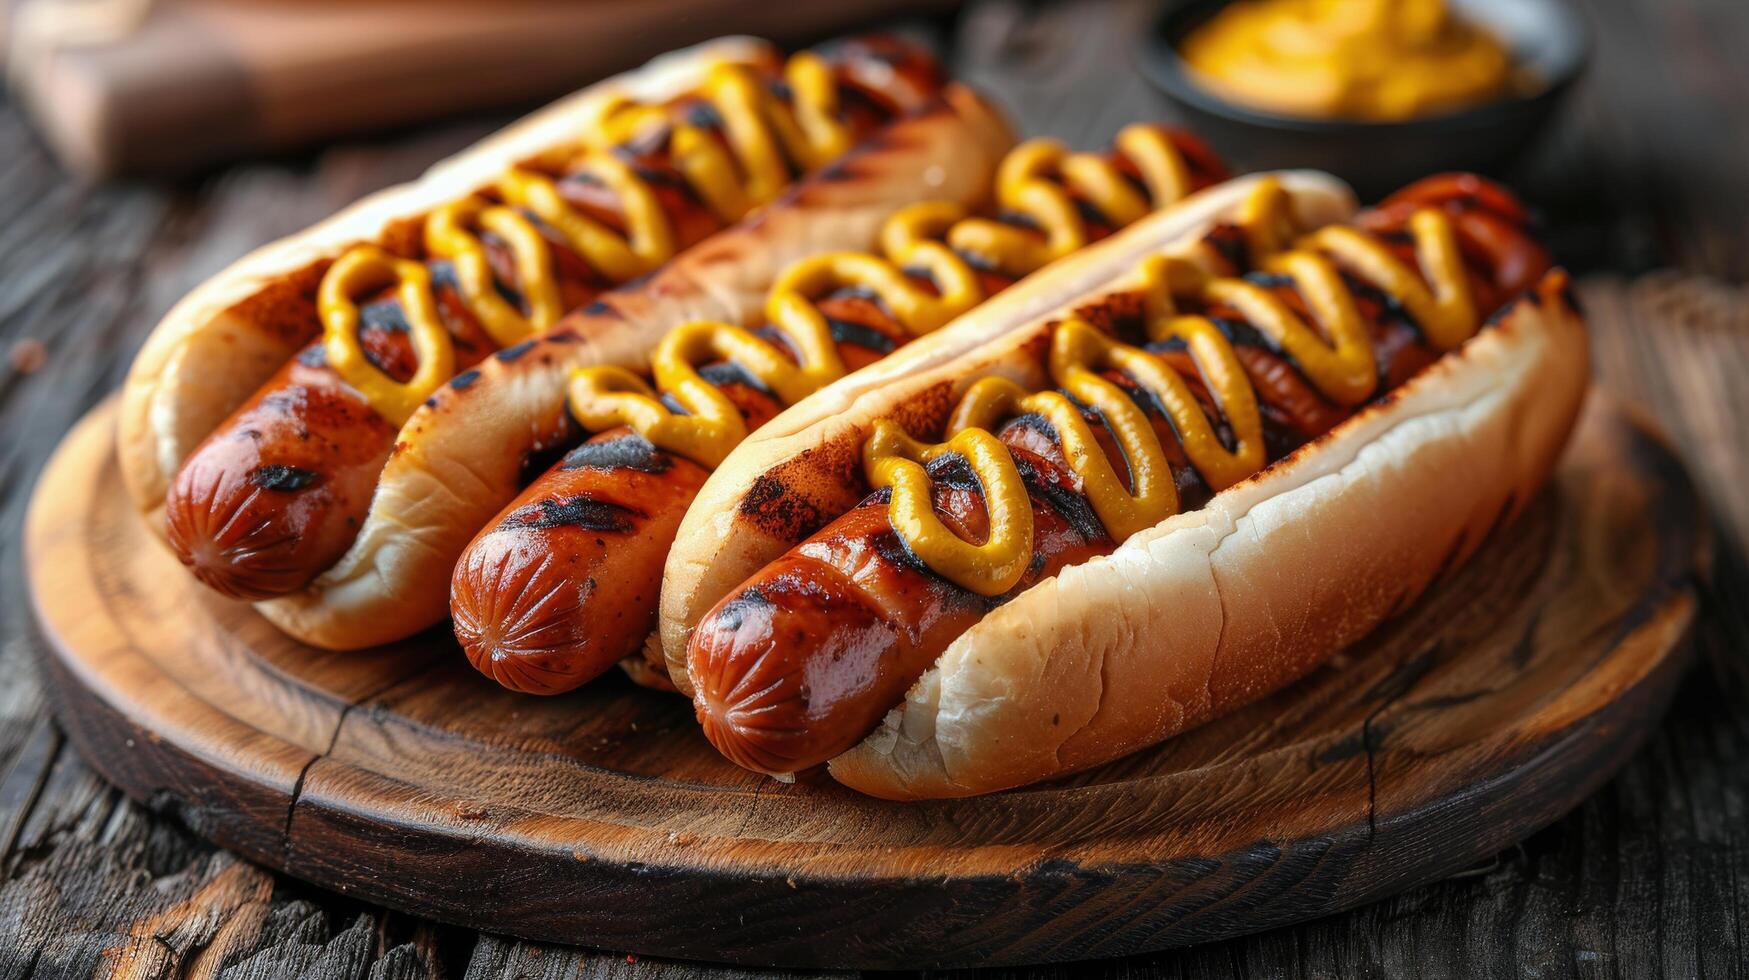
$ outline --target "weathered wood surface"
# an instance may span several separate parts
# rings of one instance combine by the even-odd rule
[[[1682,450],[1722,531],[1698,658],[1666,722],[1618,778],[1548,830],[1456,877],[1339,916],[1235,941],[1103,964],[1103,972],[1147,977],[1389,975],[1742,976],[1749,940],[1749,566],[1742,555],[1749,540],[1749,451],[1742,431],[1749,404],[1749,244],[1749,103],[1744,100],[1749,9],[1736,0],[1581,0],[1596,26],[1598,55],[1566,123],[1525,186],[1550,218],[1562,255],[1582,272],[1599,376],[1662,420]],[[0,112],[0,494],[0,862],[0,976],[279,976],[307,967],[313,976],[740,977],[745,972],[571,950],[423,925],[244,865],[122,797],[91,774],[46,717],[19,562],[23,507],[34,476],[65,429],[116,384],[148,326],[182,292],[255,243],[296,229],[371,189],[406,177],[500,121],[480,119],[225,171],[186,186],[84,188],[58,173],[8,105]],[[1028,8],[981,2],[969,14],[955,48],[961,69],[1002,96],[1025,127],[1089,143],[1160,104],[1124,71],[1134,5]],[[1003,972],[1058,976],[1063,969]]]
[[[1659,719],[1683,670],[1709,542],[1691,483],[1674,457],[1601,393],[1594,397],[1548,495],[1403,615],[1301,683],[1153,749],[1057,783],[981,798],[906,805],[860,797],[823,778],[778,785],[725,762],[695,730],[687,702],[614,679],[556,698],[533,700],[501,690],[471,671],[444,637],[421,636],[367,656],[326,654],[280,635],[245,606],[207,595],[158,545],[116,483],[113,399],[79,423],[45,470],[26,521],[26,557],[58,722],[85,758],[133,797],[174,813],[205,837],[304,880],[443,921],[546,939],[723,962],[842,968],[1046,962],[1190,945],[1311,919],[1448,875],[1536,831],[1586,798],[1634,751]]]

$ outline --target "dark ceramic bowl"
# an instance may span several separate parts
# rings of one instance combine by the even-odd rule
[[[1177,51],[1185,34],[1214,14],[1228,0],[1178,0],[1170,2],[1144,41],[1140,59],[1141,71],[1174,102],[1184,121],[1204,137],[1237,169],[1313,168],[1327,170],[1351,182],[1365,199],[1374,198],[1429,173],[1465,169],[1498,175],[1518,159],[1547,128],[1555,109],[1582,71],[1588,56],[1589,35],[1581,20],[1560,0],[1452,0],[1455,10],[1492,30],[1509,44],[1515,64],[1528,69],[1538,84],[1532,92],[1456,112],[1396,122],[1312,119],[1273,114],[1232,103],[1195,82]]]

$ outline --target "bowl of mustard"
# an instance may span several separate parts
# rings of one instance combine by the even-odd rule
[[[1346,179],[1366,196],[1377,196],[1428,172],[1470,169],[1498,175],[1518,160],[1548,126],[1559,103],[1585,66],[1589,39],[1583,23],[1562,0],[1179,0],[1168,5],[1141,49],[1141,69],[1176,105],[1181,115],[1233,163],[1252,169],[1307,167],[1328,170]]]

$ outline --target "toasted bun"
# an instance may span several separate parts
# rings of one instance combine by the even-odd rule
[[[1084,769],[1138,750],[1278,689],[1369,632],[1521,511],[1546,479],[1577,417],[1588,375],[1586,336],[1566,289],[1566,273],[1556,271],[1472,341],[1312,444],[1216,497],[1205,508],[1176,516],[1127,540],[1112,554],[1069,568],[1001,607],[953,643],[870,737],[829,764],[832,776],[863,793],[898,799],[961,796],[996,791]]]
[[[1144,256],[1196,244],[1212,224],[1231,219],[1263,174],[1211,187],[1031,276],[954,323],[794,405],[744,441],[711,476],[683,520],[665,568],[659,623],[660,637],[671,680],[686,695],[693,691],[684,656],[691,629],[713,605],[742,581],[856,503],[868,490],[861,471],[861,448],[876,418],[895,417],[918,431],[940,422],[966,387],[984,374],[1026,371],[1039,360],[1031,353],[1052,322],[1099,295],[1128,285]],[[1342,220],[1354,212],[1355,202],[1347,187],[1328,175],[1310,172],[1274,173],[1290,195],[1299,227],[1309,228]]]
[[[332,261],[353,245],[371,241],[393,248],[412,244],[427,211],[485,187],[509,167],[576,143],[611,100],[623,95],[642,101],[663,101],[697,86],[716,62],[775,63],[780,56],[772,45],[749,38],[723,38],[659,57],[637,70],[607,79],[529,116],[458,155],[433,166],[421,179],[371,195],[320,224],[257,250],[203,283],[172,308],[150,335],[132,365],[124,387],[117,441],[121,469],[129,492],[154,529],[162,531],[161,511],[171,478],[196,446],[320,331],[314,300],[322,276]]]
[[[359,535],[342,559],[301,593],[256,604],[262,614],[298,640],[329,648],[361,648],[408,636],[447,617],[450,572],[469,540],[520,491],[530,455],[564,441],[569,428],[564,398],[570,371],[591,364],[642,365],[659,339],[674,326],[702,318],[749,325],[761,316],[766,293],[784,266],[823,251],[873,248],[881,225],[897,208],[918,200],[941,199],[977,204],[1013,138],[1000,116],[970,90],[950,85],[939,105],[894,124],[841,161],[799,184],[756,217],[685,252],[638,286],[611,293],[536,340],[501,352],[442,390],[404,425]]]

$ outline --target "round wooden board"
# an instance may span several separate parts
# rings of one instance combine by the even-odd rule
[[[1693,488],[1665,446],[1596,397],[1552,489],[1523,519],[1370,640],[1291,689],[1145,753],[1056,784],[966,801],[903,806],[859,797],[825,780],[783,786],[724,763],[695,731],[688,704],[611,677],[571,696],[543,700],[506,693],[472,672],[443,632],[366,653],[321,652],[287,640],[245,606],[210,596],[192,582],[129,509],[112,455],[113,402],[97,409],[67,438],[41,479],[28,518],[26,556],[60,720],[94,767],[149,806],[176,811],[197,831],[252,858],[326,887],[431,918],[502,933],[670,956],[770,965],[868,967],[1052,961],[1116,955],[1227,937],[1328,914],[1459,870],[1549,823],[1604,782],[1655,723],[1680,674],[1708,540]]]

